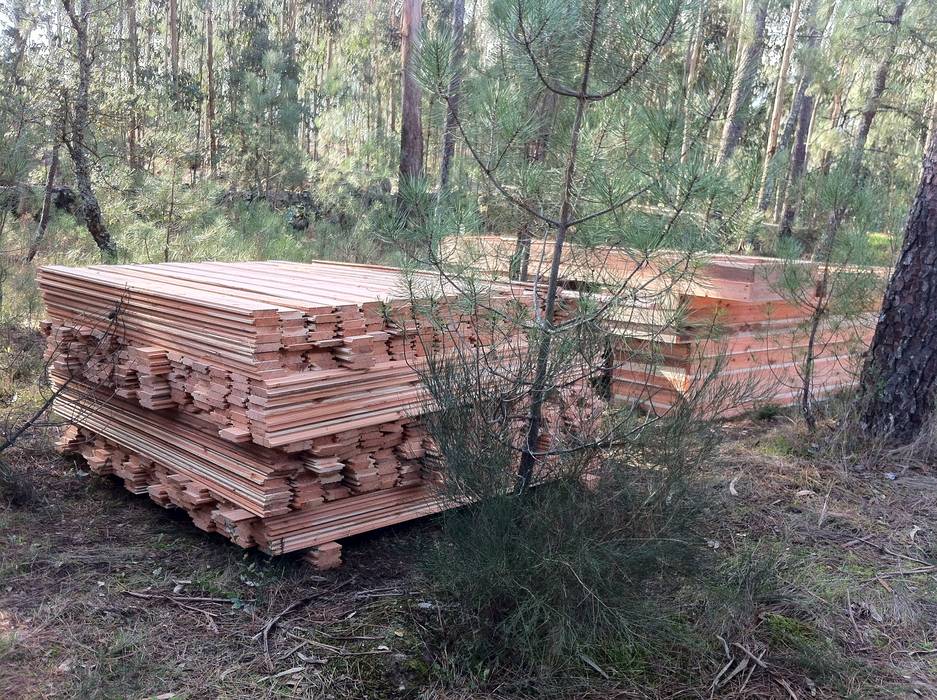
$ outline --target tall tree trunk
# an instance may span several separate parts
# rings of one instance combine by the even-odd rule
[[[807,146],[816,102],[816,98],[812,95],[805,95],[801,102],[798,118],[798,122],[794,145],[792,150],[788,182],[780,219],[779,238],[789,238],[792,234],[801,195],[801,182],[807,163]]]
[[[421,92],[414,74],[416,53],[418,49],[422,15],[422,0],[403,0],[400,25],[401,45],[401,75],[402,81],[400,161],[399,172],[402,186],[403,181],[420,177],[423,172],[423,142],[421,118]]]
[[[47,229],[51,211],[52,194],[59,161],[60,144],[57,139],[53,146],[50,163],[48,169],[41,211],[36,231],[25,258],[26,262],[31,262],[35,257]],[[54,138],[58,139],[58,133]]]
[[[768,128],[768,134],[764,157],[761,187],[759,195],[759,208],[763,211],[767,209],[768,203],[768,181],[773,159],[777,151],[778,141],[783,104],[791,58],[793,51],[802,0],[793,0],[775,90],[774,101]]]
[[[542,163],[546,161],[553,124],[557,107],[557,94],[551,91],[546,91],[537,96],[536,104],[534,108],[538,118],[539,129],[536,138],[526,145],[526,156],[529,163]],[[530,251],[532,240],[532,227],[539,223],[528,215],[518,231],[512,265],[512,278],[526,282],[529,278]]]
[[[902,249],[885,294],[877,326],[862,374],[861,389],[867,402],[863,414],[864,427],[871,433],[888,435],[899,442],[908,442],[916,436],[931,416],[934,406],[934,391],[937,386],[937,139],[932,139],[924,158],[922,178],[907,221]]]
[[[514,493],[522,494],[530,487],[537,458],[535,452],[542,432],[543,408],[549,389],[547,384],[550,355],[555,324],[555,311],[559,282],[559,276],[565,240],[573,220],[576,161],[587,107],[592,64],[602,6],[600,0],[595,0],[591,21],[591,29],[586,41],[580,81],[577,92],[575,116],[570,129],[570,144],[562,184],[559,220],[556,226],[549,278],[546,285],[546,295],[539,336],[536,340],[536,359],[530,392],[531,400],[526,422],[525,438],[518,467]]]
[[[448,89],[448,96],[446,114],[442,138],[442,149],[438,187],[440,194],[448,187],[451,165],[455,148],[455,134],[458,117],[458,109],[461,96],[461,74],[463,54],[464,12],[464,0],[453,0],[452,7],[451,27],[452,53],[451,77]]]
[[[136,0],[127,0],[126,6],[128,33],[128,45],[129,57],[127,63],[128,80],[130,97],[129,124],[127,139],[128,143],[128,159],[131,170],[140,171],[140,161],[138,151],[138,134],[139,130],[136,88],[139,65],[139,51],[136,14]]]
[[[751,36],[744,29],[740,39],[740,46],[733,78],[730,98],[717,159],[717,163],[721,164],[729,159],[740,142],[746,121],[745,116],[752,94],[754,81],[760,66],[765,44],[765,32],[768,9],[768,0],[753,0],[751,11]]]
[[[933,93],[930,105],[930,109],[927,127],[927,131],[925,143],[925,151],[927,150],[937,134],[934,133],[937,132],[937,79],[935,79]]]
[[[169,29],[171,77],[174,90],[178,88],[179,52],[179,36],[177,0],[169,0]]]
[[[206,133],[209,149],[209,156],[210,174],[212,178],[216,177],[217,158],[216,139],[214,126],[216,97],[215,93],[214,70],[213,32],[213,7],[212,0],[207,0],[205,8],[206,38],[206,62],[207,84],[206,129]]]
[[[93,58],[89,45],[89,24],[92,13],[91,0],[81,0],[81,10],[76,12],[71,0],[61,0],[76,34],[76,51],[79,73],[78,84],[71,121],[71,133],[66,145],[74,165],[76,182],[83,214],[87,229],[100,250],[110,257],[116,256],[116,248],[104,223],[99,204],[92,187],[91,167],[85,142],[90,124],[89,111],[89,95]]]
[[[881,61],[876,69],[871,90],[866,101],[861,116],[860,123],[853,146],[854,155],[857,167],[861,165],[866,145],[871,128],[880,106],[882,96],[886,88],[889,74],[898,44],[900,27],[907,4],[907,0],[896,0],[895,8],[892,16],[886,20],[889,25],[889,32],[888,41]]]
[[[815,95],[808,94],[813,80],[815,56],[816,51],[832,17],[834,7],[831,3],[822,31],[817,26],[816,17],[819,0],[809,0],[806,28],[808,35],[805,47],[802,74],[792,112],[796,107],[796,121],[797,125],[790,161],[786,194],[782,197],[783,203],[781,211],[779,237],[784,238],[791,236],[800,194],[800,185],[807,161],[807,143],[816,103]]]
[[[697,14],[695,30],[687,61],[685,90],[683,112],[683,134],[680,159],[683,164],[688,158],[691,139],[691,124],[692,96],[699,76],[704,30],[704,22],[707,2],[700,0]]]

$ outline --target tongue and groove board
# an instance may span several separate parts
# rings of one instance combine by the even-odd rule
[[[795,405],[800,399],[801,375],[810,340],[809,327],[816,294],[817,263],[806,261],[787,263],[798,268],[807,286],[798,294],[806,303],[793,303],[785,284],[786,264],[777,259],[720,254],[686,255],[663,252],[647,257],[619,248],[566,245],[559,276],[569,286],[616,289],[627,281],[629,289],[642,287],[644,302],[615,309],[608,315],[619,338],[614,353],[611,394],[618,402],[638,404],[653,414],[667,413],[707,382],[707,390],[714,396],[721,391],[736,395],[748,393],[751,397],[722,407],[712,404],[711,409],[723,418],[739,414],[759,404]],[[877,316],[870,308],[845,325],[823,320],[814,341],[813,394],[820,397],[851,386],[855,381],[862,356],[870,341]],[[516,236],[452,236],[443,242],[443,254],[495,280],[508,277],[516,248]],[[551,260],[553,241],[540,239],[530,242],[530,274],[546,274],[545,262]],[[888,270],[868,268],[856,271],[887,278]],[[721,370],[714,379],[708,377],[715,366]]]
[[[463,311],[446,300],[453,290],[430,274],[416,274],[410,282],[432,296],[451,320],[441,327],[430,324],[413,306],[401,269],[347,264],[262,262],[97,266],[87,268],[45,267],[38,277],[49,319],[44,324],[52,384],[61,388],[54,409],[73,424],[60,441],[61,450],[83,454],[93,472],[120,477],[130,492],[147,495],[162,507],[184,509],[198,528],[223,534],[242,547],[257,546],[273,555],[311,548],[310,561],[321,567],[339,563],[340,549],[333,540],[436,512],[445,507],[434,483],[441,478],[439,454],[419,420],[432,407],[419,375],[428,348],[450,348],[457,342],[484,353],[506,324]],[[491,283],[488,301],[506,310],[535,303],[531,285]],[[559,430],[569,418],[554,411],[550,419]]]

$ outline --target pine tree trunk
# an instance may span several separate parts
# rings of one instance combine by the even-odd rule
[[[751,36],[740,48],[732,83],[732,89],[721,140],[717,163],[723,163],[731,157],[739,143],[746,123],[745,116],[752,94],[754,81],[760,66],[765,44],[765,32],[768,9],[768,0],[754,0],[751,30]]]
[[[683,115],[684,122],[680,162],[685,163],[688,159],[691,140],[692,104],[692,96],[698,80],[702,50],[706,4],[705,0],[700,0],[697,15],[695,31],[687,62]]]
[[[50,163],[48,169],[46,182],[41,210],[36,232],[31,243],[25,259],[27,262],[31,262],[37,254],[40,245],[47,229],[51,211],[51,206],[52,194],[59,161],[60,144],[57,140],[53,146]]]
[[[170,50],[170,63],[172,84],[175,90],[178,85],[179,53],[179,37],[177,0],[169,0],[169,28]]]
[[[862,374],[861,388],[867,400],[863,416],[864,427],[871,433],[888,435],[902,444],[912,440],[927,422],[934,408],[934,391],[937,386],[937,139],[932,139],[924,158],[922,179],[907,221],[904,240],[897,264],[887,287],[875,333]]]
[[[927,131],[925,141],[925,151],[927,150],[934,139],[937,131],[937,79],[935,79],[932,100],[931,98],[929,117],[927,125]]]
[[[77,188],[87,229],[100,250],[109,256],[116,256],[116,249],[104,222],[99,204],[92,187],[91,166],[85,143],[90,124],[89,111],[89,94],[93,59],[89,46],[89,20],[92,14],[91,0],[82,0],[80,14],[75,11],[70,0],[62,0],[76,35],[76,50],[79,73],[78,85],[71,122],[71,137],[67,146],[74,165]]]
[[[553,92],[547,91],[537,96],[535,111],[537,115],[539,128],[536,138],[526,144],[526,156],[529,163],[542,163],[546,161],[553,124],[557,107],[557,95]],[[538,224],[532,217],[528,216],[518,231],[513,258],[512,273],[512,278],[526,282],[529,278],[530,251],[532,240],[532,227]]]
[[[130,96],[129,125],[127,137],[128,147],[128,161],[131,168],[135,171],[140,170],[140,164],[138,152],[138,111],[136,101],[136,87],[139,62],[139,52],[136,13],[136,0],[127,0],[126,7],[128,31],[128,44],[129,58],[127,64],[127,68]]]
[[[813,81],[815,54],[832,18],[833,6],[831,5],[822,31],[816,25],[816,13],[819,0],[811,0],[808,7],[806,29],[808,36],[805,47],[804,67],[792,112],[796,117],[796,129],[789,167],[787,188],[782,199],[779,236],[782,238],[791,237],[799,200],[801,180],[806,168],[807,158],[807,145],[816,103],[815,97],[808,93]]]
[[[423,140],[421,118],[421,92],[416,80],[414,73],[422,16],[422,0],[403,0],[401,19],[401,72],[402,82],[401,119],[401,138],[399,170],[401,181],[420,177],[423,172]]]
[[[440,193],[448,187],[452,160],[454,155],[459,102],[461,98],[461,73],[463,53],[464,9],[464,0],[452,0],[451,36],[453,52],[452,57],[452,74],[448,88],[447,108],[442,140],[442,150],[438,185]]]
[[[573,219],[575,182],[577,154],[584,124],[592,65],[602,6],[600,0],[596,0],[593,9],[590,33],[586,40],[582,72],[576,100],[576,111],[570,130],[570,142],[563,178],[559,220],[555,230],[555,238],[541,324],[540,334],[536,341],[537,352],[530,392],[531,400],[526,422],[525,438],[518,467],[515,489],[516,494],[524,494],[532,484],[534,467],[538,459],[536,452],[543,426],[543,408],[549,389],[547,381],[550,355],[553,338],[556,302],[559,286],[559,275],[565,241]]]
[[[888,42],[884,55],[875,73],[871,90],[862,112],[859,126],[853,146],[854,154],[857,161],[857,166],[861,164],[863,155],[871,128],[880,106],[882,96],[886,88],[889,74],[898,44],[900,26],[907,4],[907,0],[897,0],[893,15],[886,21],[890,26]]]
[[[801,192],[801,180],[806,169],[807,159],[807,144],[815,106],[815,99],[813,95],[805,95],[800,105],[796,135],[791,157],[788,186],[780,218],[779,238],[788,238],[792,236],[794,223],[796,219]]]
[[[210,174],[213,179],[217,176],[217,148],[215,131],[214,127],[216,98],[214,76],[213,23],[213,9],[212,0],[207,0],[205,8],[206,34],[206,63],[207,87],[206,127],[209,150],[209,156]]]
[[[777,150],[783,102],[799,16],[802,0],[793,0],[791,7],[789,22],[775,89],[773,106],[768,128],[768,137],[764,157],[761,188],[759,195],[759,208],[763,211],[767,210],[769,176],[772,162]]]

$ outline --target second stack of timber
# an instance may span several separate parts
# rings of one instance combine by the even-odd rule
[[[790,280],[785,278],[785,263],[772,258],[719,254],[643,253],[607,246],[588,248],[568,243],[559,271],[562,285],[595,290],[638,290],[639,294],[616,305],[606,318],[618,336],[613,372],[612,395],[618,401],[639,404],[655,414],[665,413],[690,396],[702,393],[712,412],[727,416],[740,413],[758,404],[794,405],[799,399],[804,361],[810,341],[809,322],[819,289],[812,285],[818,265],[805,260],[792,263],[803,271],[806,289],[788,290]],[[854,385],[861,356],[871,339],[875,313],[871,309],[846,322],[824,322],[819,329],[814,346],[813,387],[817,397]],[[445,241],[444,252],[453,261],[468,265],[491,279],[507,279],[517,256],[516,236],[452,236]],[[529,253],[531,277],[546,275],[552,250],[552,240],[532,240]]]

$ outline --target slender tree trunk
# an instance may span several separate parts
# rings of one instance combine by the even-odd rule
[[[807,165],[807,146],[816,102],[814,95],[805,95],[800,105],[795,141],[792,151],[788,184],[780,219],[779,238],[787,238],[792,236],[794,223],[796,218],[801,194],[801,181]]]
[[[169,30],[170,52],[170,63],[172,84],[175,90],[178,86],[179,50],[179,37],[177,0],[169,0]]]
[[[136,0],[127,0],[126,10],[127,14],[129,59],[127,65],[130,99],[128,140],[128,159],[131,170],[140,171],[140,161],[138,151],[138,133],[139,129],[136,88],[139,63],[139,52],[136,13]]]
[[[417,178],[422,175],[423,153],[423,140],[421,118],[421,92],[414,74],[416,53],[418,49],[422,15],[422,0],[403,0],[401,16],[401,75],[402,81],[400,161],[399,170],[402,185],[404,180]]]
[[[801,180],[806,168],[807,156],[807,145],[816,103],[816,97],[809,93],[813,80],[815,55],[822,37],[829,25],[834,9],[831,4],[822,32],[816,25],[816,16],[819,0],[810,0],[807,13],[807,23],[806,27],[808,34],[802,74],[798,89],[798,96],[792,109],[796,108],[796,121],[797,125],[789,168],[788,181],[780,217],[780,226],[779,237],[784,238],[791,236],[799,202]]]
[[[836,81],[837,86],[833,94],[829,117],[829,130],[834,131],[840,128],[840,121],[842,116],[845,91],[843,85],[847,64],[846,59],[843,59],[838,67]],[[824,149],[820,161],[820,171],[824,176],[829,173],[833,158],[833,154],[831,149]]]
[[[99,204],[92,187],[91,166],[85,142],[90,124],[89,111],[89,95],[93,58],[89,44],[89,24],[92,13],[91,0],[81,0],[81,8],[77,13],[70,0],[62,0],[76,35],[76,50],[79,73],[78,84],[71,121],[71,139],[65,143],[74,164],[76,183],[81,203],[81,207],[88,231],[101,251],[111,257],[116,256],[116,248],[104,223]]]
[[[925,143],[925,151],[927,151],[931,143],[934,139],[937,131],[937,79],[935,79],[934,84],[933,96],[931,100],[929,117],[927,127],[927,131]]]
[[[747,38],[744,33],[739,39],[745,43],[740,46],[725,123],[722,134],[717,162],[721,164],[729,159],[740,142],[746,121],[745,116],[752,94],[754,81],[760,66],[765,44],[765,33],[768,10],[768,0],[753,0],[752,13],[751,37]]]
[[[215,92],[214,70],[213,29],[213,0],[207,0],[205,8],[206,36],[206,62],[207,84],[206,133],[209,149],[209,158],[210,174],[213,179],[217,176],[217,146],[214,126],[216,97]]]
[[[47,229],[51,211],[52,194],[59,161],[60,144],[57,139],[53,146],[50,163],[48,169],[41,211],[36,231],[25,259],[27,263],[31,262],[38,252],[39,248]]]
[[[857,167],[861,165],[865,149],[872,124],[880,107],[882,96],[886,88],[890,70],[897,49],[901,22],[907,5],[907,0],[897,0],[893,14],[887,21],[890,26],[887,46],[875,73],[872,86],[861,115],[860,123],[853,146]]]
[[[787,30],[775,91],[774,101],[768,128],[768,135],[763,164],[762,182],[759,197],[759,208],[763,211],[767,209],[768,203],[768,186],[769,174],[773,159],[777,151],[778,141],[783,104],[791,58],[793,51],[802,0],[793,0]]]
[[[704,22],[707,2],[700,0],[697,15],[695,31],[687,62],[686,79],[683,112],[684,121],[680,160],[684,164],[688,158],[691,138],[692,106],[692,95],[698,80],[703,42]]]
[[[453,0],[452,7],[451,29],[452,51],[452,73],[448,89],[448,95],[446,115],[442,138],[442,149],[438,187],[440,194],[448,187],[451,165],[455,149],[455,134],[458,117],[458,109],[461,96],[461,74],[463,55],[464,7],[464,0]]]
[[[536,341],[537,353],[530,394],[531,398],[524,443],[522,447],[514,493],[522,494],[530,487],[537,458],[535,452],[542,431],[543,407],[548,390],[547,382],[560,268],[565,240],[573,220],[576,159],[588,101],[589,84],[601,10],[601,0],[595,0],[592,16],[590,33],[586,39],[582,72],[576,100],[576,110],[570,133],[570,145],[564,172],[559,220],[556,230],[549,278],[546,287],[546,297],[539,337]]]
[[[557,107],[557,95],[549,90],[537,96],[535,111],[538,116],[539,130],[536,138],[527,144],[526,156],[529,163],[544,163],[547,157],[550,136]],[[518,233],[513,257],[512,278],[526,282],[529,278],[530,252],[532,240],[532,227],[538,223],[531,216],[527,216]]]
[[[872,433],[889,436],[899,442],[907,442],[913,439],[931,417],[934,407],[934,392],[937,387],[937,139],[932,139],[924,158],[922,178],[907,221],[903,243],[897,264],[887,287],[874,337],[862,373],[861,389],[867,402],[864,409],[863,420],[865,429]]]

